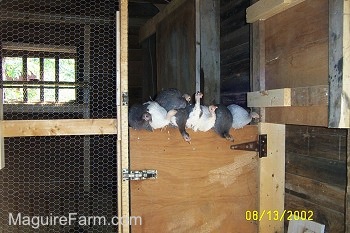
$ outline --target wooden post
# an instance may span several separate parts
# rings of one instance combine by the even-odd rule
[[[263,158],[259,159],[259,204],[258,206],[259,216],[262,216],[260,221],[258,221],[259,227],[258,232],[263,233],[271,233],[269,232],[279,233],[283,232],[284,221],[269,221],[268,214],[269,211],[277,211],[279,215],[283,213],[284,209],[285,175],[285,125],[265,123],[265,108],[252,109],[259,112],[262,123],[259,124],[259,134],[267,134],[267,148],[268,154],[267,158]],[[265,84],[265,23],[262,19],[251,24],[251,63],[251,91],[263,91],[266,89]]]
[[[333,0],[329,2],[329,90],[329,127],[336,128],[350,128],[350,50],[350,1],[346,0]]]
[[[84,80],[86,83],[90,83],[90,55],[91,33],[91,26],[89,25],[85,25],[84,28]],[[87,192],[91,191],[90,190],[90,172],[91,174],[90,167],[91,163],[90,154],[90,136],[86,135],[85,137],[84,135],[84,182],[84,190]],[[90,97],[89,88],[85,87],[83,93],[84,91],[84,105],[88,106],[84,109],[84,118],[89,120],[90,116]]]
[[[201,76],[200,72],[201,64],[201,23],[200,16],[201,14],[200,9],[201,1],[199,0],[195,0],[195,31],[196,29],[195,36],[195,67],[196,65],[195,72],[196,77],[195,82],[196,82],[195,85],[196,90],[194,91],[199,91],[203,92],[203,90],[201,86]]]
[[[259,21],[251,24],[251,39],[250,43],[252,48],[250,57],[251,65],[251,78],[250,76],[251,84],[251,90],[256,91],[265,90],[265,30],[264,21]],[[260,118],[262,122],[265,121],[265,108],[261,108],[258,110],[253,108],[253,111],[259,112]]]
[[[129,169],[129,154],[128,111],[128,0],[121,0],[119,5],[121,14],[117,13],[117,85],[117,110],[118,126],[117,155],[118,189],[118,216],[124,218],[129,218],[130,214],[129,191],[129,181],[123,181],[122,169]],[[130,233],[130,225],[123,222],[125,224],[118,224],[118,232],[123,233]]]
[[[220,0],[199,0],[200,22],[200,72],[202,77],[203,83],[200,84],[203,89],[204,98],[203,99],[205,104],[219,103],[220,99]]]
[[[266,158],[260,158],[259,163],[259,214],[260,218],[259,223],[259,233],[284,233],[284,204],[285,182],[285,125],[265,123],[260,123],[259,128],[259,134],[268,134],[267,143],[267,150],[268,154]],[[273,217],[278,217],[278,221],[269,219],[271,215]]]
[[[347,186],[345,200],[345,232],[348,233],[350,232],[350,129],[348,129],[347,140]]]
[[[3,126],[3,88],[0,88],[0,169],[4,168],[5,166],[5,160],[4,143]]]

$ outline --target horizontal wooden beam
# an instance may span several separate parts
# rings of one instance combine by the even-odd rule
[[[13,21],[24,22],[34,22],[51,23],[74,24],[104,24],[109,25],[115,23],[115,20],[108,18],[89,17],[85,16],[72,16],[53,14],[45,14],[21,12],[2,10],[0,10],[0,22],[9,22]]]
[[[139,42],[141,42],[143,41],[156,32],[156,28],[158,23],[163,20],[163,19],[174,11],[181,5],[185,2],[187,1],[185,0],[173,0],[161,11],[156,15],[154,17],[147,21],[145,25],[140,28],[139,37]]]
[[[287,106],[291,106],[291,89],[289,88],[286,88],[282,89],[268,90],[264,91],[252,92],[247,93],[247,101],[248,107],[270,107]]]
[[[167,4],[171,1],[169,0],[129,0],[129,3],[143,3],[158,4]]]
[[[265,108],[265,122],[271,123],[282,124],[304,125],[317,126],[327,127],[328,123],[328,106],[292,106],[290,107],[279,107]]]
[[[261,0],[247,8],[246,13],[246,19],[247,23],[252,23],[259,20],[265,20],[271,17],[300,3],[304,1],[305,0]]]
[[[12,137],[35,136],[53,136],[76,135],[96,135],[113,134],[117,134],[117,124],[116,119],[61,119],[57,120],[5,120],[1,121],[2,127],[3,137]]]
[[[252,92],[247,93],[248,107],[268,107],[307,106],[328,106],[328,85],[320,85],[318,86],[302,87],[292,88],[288,88],[269,90],[264,91]]]
[[[2,48],[8,50],[16,50],[23,51],[23,50],[27,51],[42,52],[42,51],[60,53],[58,52],[67,53],[72,53],[76,54],[77,50],[75,46],[69,46],[55,45],[35,44],[35,45],[27,43],[4,42],[3,42],[2,44]]]

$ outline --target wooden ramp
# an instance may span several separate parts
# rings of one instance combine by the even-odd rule
[[[132,226],[132,233],[140,232],[149,233],[160,232],[165,233],[214,232],[257,233],[257,226],[255,222],[246,220],[245,214],[246,210],[256,210],[258,206],[258,164],[256,152],[236,151],[230,149],[231,143],[221,138],[213,132],[198,132],[188,131],[192,139],[192,144],[185,143],[177,129],[170,129],[152,132],[130,130],[130,170],[155,169],[159,171],[157,180],[131,181],[130,185],[131,199],[131,216],[142,216],[142,226]],[[239,130],[230,130],[235,139],[235,144],[257,140],[258,129],[254,126],[248,126]]]

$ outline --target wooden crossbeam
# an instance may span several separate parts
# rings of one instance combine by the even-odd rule
[[[320,85],[318,86],[302,87],[292,88],[288,88],[269,90],[262,91],[252,92],[247,93],[248,107],[272,107],[295,106],[328,106],[328,85]]]
[[[146,24],[142,27],[140,28],[139,37],[139,41],[141,42],[156,32],[156,28],[158,23],[175,10],[187,0],[173,0],[160,12],[152,18],[146,22]]]
[[[265,20],[275,15],[296,5],[306,0],[261,0],[247,8],[246,13],[246,19],[247,23],[252,23],[259,20]]]
[[[3,137],[13,137],[36,136],[53,136],[76,135],[96,135],[113,134],[117,134],[117,123],[116,119],[60,119],[58,120],[5,120],[1,121]]]

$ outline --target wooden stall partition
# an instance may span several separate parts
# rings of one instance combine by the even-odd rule
[[[132,233],[145,232],[179,233],[194,232],[239,232],[250,233],[257,232],[257,225],[250,213],[258,208],[258,158],[256,152],[234,150],[230,149],[231,143],[220,137],[212,131],[206,132],[198,132],[188,131],[192,138],[191,144],[185,143],[177,129],[169,128],[162,131],[158,130],[154,132],[130,130],[130,170],[157,169],[159,178],[153,180],[135,181],[130,182],[131,198],[131,216],[142,216],[142,225],[132,226]],[[248,126],[242,129],[230,131],[235,139],[234,145],[257,140],[258,128],[254,126]]]
[[[264,77],[264,83],[262,88],[255,91],[266,99],[280,99],[281,95],[275,90],[290,88],[291,93],[295,92],[298,94],[289,97],[289,105],[276,105],[271,101],[269,105],[259,103],[253,98],[257,93],[248,93],[248,106],[253,107],[265,107],[265,121],[270,123],[287,124],[312,125],[317,126],[328,126],[328,17],[328,1],[307,0],[267,19],[259,22],[263,27],[263,38],[260,38],[262,44],[260,48],[263,51],[260,63],[260,71],[257,78],[261,80],[262,72]],[[300,99],[295,103],[295,98]]]
[[[275,107],[266,107],[266,122],[320,126],[336,128],[350,128],[349,111],[350,111],[349,98],[350,89],[349,80],[349,39],[350,35],[349,20],[350,2],[342,0],[336,1],[319,0],[295,1],[270,1],[275,3],[270,5],[265,0],[261,0],[247,9],[247,21],[252,22],[263,19],[264,43],[262,47],[264,51],[263,57],[264,61],[261,65],[264,67],[262,71],[266,77],[264,89],[257,90],[262,91],[286,88],[297,88],[302,87],[312,89],[319,87],[328,87],[328,92],[313,92],[312,97],[316,99],[330,100],[301,106]],[[248,106],[253,107],[263,107],[256,103],[248,100]],[[275,14],[275,9],[285,12]],[[285,10],[287,6],[292,8]],[[305,100],[310,96],[304,96]],[[257,6],[265,6],[260,8]]]
[[[275,128],[275,123],[296,125],[317,126],[327,132],[327,140],[331,140],[328,134],[330,130],[325,127],[346,128],[349,123],[348,78],[348,70],[343,68],[348,64],[349,46],[349,25],[348,14],[350,5],[348,1],[307,0],[303,1],[273,1],[261,0],[247,9],[247,21],[252,23],[252,34],[251,44],[253,48],[251,58],[252,72],[251,76],[252,92],[248,94],[248,106],[260,109],[261,116],[263,122],[274,123],[269,125],[266,129]],[[282,206],[284,193],[279,193],[280,205],[287,209],[313,209],[311,204],[317,197],[311,200],[300,191],[300,186],[296,192],[294,188],[296,178],[301,180],[306,178],[291,173],[287,173],[288,194],[286,196],[286,206]],[[330,211],[324,211],[325,201],[323,201],[319,212],[315,209],[315,218],[325,224],[329,230],[339,231],[343,226],[335,226],[334,222],[341,222],[342,217],[341,210],[334,211],[334,204]],[[260,186],[260,213],[263,203],[268,203],[265,207],[274,208],[273,197],[263,199],[261,197],[274,191],[273,187],[278,187],[278,181],[269,181],[269,176],[264,176],[262,170],[266,168],[270,170],[286,168],[282,164],[267,164],[260,163],[260,177],[268,178],[267,183],[276,184],[265,190]],[[259,225],[259,232],[283,232],[283,222],[267,222],[261,221]],[[312,163],[318,159],[301,156],[302,160],[297,163],[301,166],[300,170],[305,171],[309,169],[308,163]],[[337,198],[341,197],[342,187],[334,189],[334,184],[330,184],[326,194],[322,194],[319,198],[325,199],[336,190]],[[328,176],[333,165],[329,165],[333,159],[326,158],[329,164],[324,167],[316,167]],[[303,134],[301,141],[316,140],[308,134]],[[292,155],[285,160],[286,166],[297,156]],[[294,206],[297,199],[303,200],[302,206]],[[284,134],[280,133],[282,142],[286,140]],[[309,179],[317,179],[317,173]],[[284,161],[285,148],[281,155]],[[336,160],[343,169],[342,162]],[[339,148],[343,145],[339,139]],[[296,126],[300,132],[301,126]],[[320,183],[325,182],[320,177]],[[311,184],[316,188],[316,182]],[[292,172],[289,165],[288,172]],[[260,178],[260,182],[266,182],[261,178]],[[339,199],[337,203],[344,203]],[[316,190],[321,190],[318,185]],[[343,175],[343,170],[339,171]],[[349,212],[348,208],[345,213]]]

